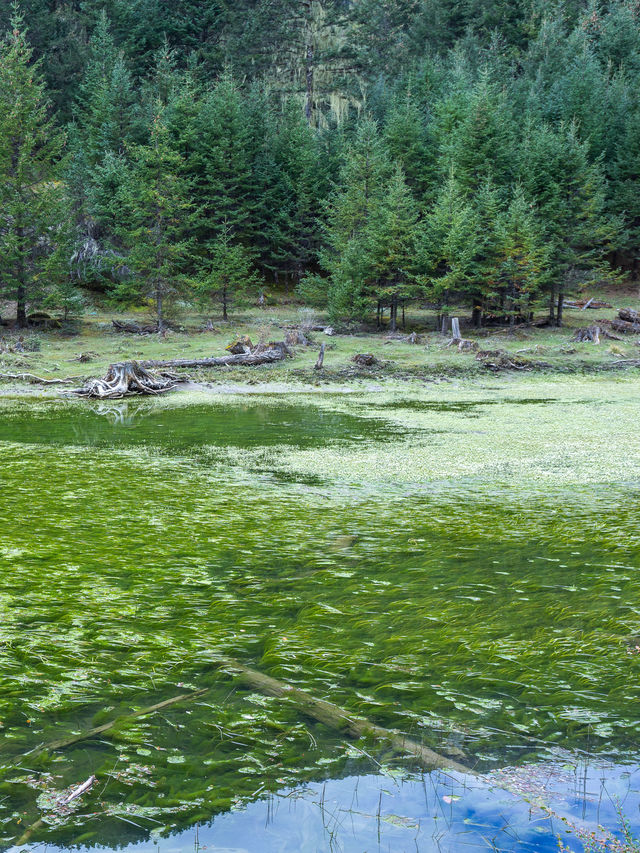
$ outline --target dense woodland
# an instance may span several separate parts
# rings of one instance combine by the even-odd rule
[[[640,247],[640,4],[635,0],[554,3],[543,0],[298,0],[27,0],[13,6],[2,0],[0,9],[0,294],[24,326],[30,311],[41,308],[72,315],[81,312],[88,292],[98,292],[123,305],[151,304],[161,326],[178,306],[191,305],[226,314],[242,299],[259,300],[275,288],[294,290],[310,304],[325,307],[336,321],[372,319],[385,309],[394,328],[399,305],[413,299],[432,304],[443,316],[454,306],[465,306],[475,322],[517,322],[544,308],[553,323],[561,324],[563,297],[584,283],[636,272]]]

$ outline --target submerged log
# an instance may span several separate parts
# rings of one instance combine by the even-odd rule
[[[212,662],[221,670],[252,689],[273,697],[287,700],[302,713],[331,728],[356,739],[367,736],[387,744],[397,753],[411,756],[427,769],[447,769],[467,774],[478,775],[474,770],[411,739],[398,730],[384,728],[363,717],[351,715],[344,709],[328,701],[314,697],[307,692],[248,667],[233,659],[217,656]],[[178,703],[192,701],[206,695],[208,688],[187,694],[183,694],[117,718],[109,723],[89,729],[67,738],[63,738],[35,748],[26,754],[33,757],[49,751],[65,748],[108,732],[118,724],[153,713]]]
[[[183,701],[191,701],[201,697],[207,693],[206,688],[186,694],[181,694],[142,709],[119,716],[110,722],[84,731],[70,737],[64,738],[40,745],[27,752],[26,755],[36,757],[46,752],[65,748],[108,732],[118,724],[165,709]]]
[[[474,770],[434,751],[420,743],[409,738],[398,730],[381,727],[365,718],[351,715],[344,709],[328,701],[316,698],[307,692],[249,668],[236,661],[230,660],[220,660],[221,665],[243,683],[251,688],[267,695],[287,700],[305,714],[329,727],[342,732],[353,738],[368,737],[387,743],[398,753],[412,756],[424,767],[430,769],[447,769],[466,774],[478,775]]]

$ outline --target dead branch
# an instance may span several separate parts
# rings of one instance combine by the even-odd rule
[[[4,374],[0,374],[0,380],[14,380],[27,382],[31,384],[54,385],[64,385],[77,382],[77,378],[69,377],[62,379],[50,379],[42,378],[30,373],[12,374]]]

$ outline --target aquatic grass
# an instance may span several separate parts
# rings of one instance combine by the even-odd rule
[[[386,763],[385,753],[366,741],[355,755],[340,737],[300,717],[295,708],[236,686],[211,665],[216,653],[228,654],[384,725],[399,727],[441,750],[461,751],[486,769],[516,760],[554,762],[562,749],[628,757],[638,739],[638,656],[629,653],[640,634],[637,572],[640,536],[634,523],[638,485],[629,469],[602,477],[602,458],[579,449],[578,432],[604,407],[596,428],[602,450],[629,426],[635,391],[632,386],[575,380],[567,389],[567,403],[530,406],[507,401],[505,387],[442,389],[442,398],[478,401],[472,420],[465,409],[393,408],[394,394],[310,395],[285,403],[252,401],[254,434],[232,446],[207,442],[208,423],[233,424],[246,415],[245,401],[217,401],[210,411],[199,395],[178,408],[164,402],[140,418],[159,425],[140,442],[126,438],[137,422],[108,422],[94,445],[76,405],[39,403],[2,421],[0,513],[0,838],[15,839],[20,826],[40,817],[33,780],[51,774],[50,786],[58,791],[95,773],[108,783],[98,809],[91,804],[34,837],[70,844],[97,826],[101,842],[114,845],[147,835],[154,820],[179,827],[251,800],[260,786],[267,790]],[[41,757],[33,768],[22,757],[37,745],[193,688],[210,688],[206,701],[120,724],[110,737]],[[538,481],[527,473],[545,459],[538,431],[549,436],[554,428],[585,474],[581,482],[561,474]],[[301,450],[307,428],[333,412],[338,437],[320,450]],[[519,400],[553,396],[544,381],[508,383],[508,395]],[[297,463],[318,453],[325,461],[317,482],[297,482]],[[513,468],[510,478],[476,453],[501,451]],[[171,441],[189,416],[203,443]],[[378,466],[359,475],[349,461],[376,453]],[[435,402],[441,386],[416,390],[415,400]],[[37,439],[26,433],[31,412],[40,423]],[[405,454],[398,475],[387,457]],[[515,427],[520,437],[508,443],[504,436]],[[483,393],[496,401],[483,412]],[[592,486],[618,474],[606,489]],[[291,418],[303,403],[304,419]],[[626,458],[635,452],[631,435]]]

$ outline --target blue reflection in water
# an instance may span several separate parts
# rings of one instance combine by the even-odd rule
[[[581,760],[578,765],[550,763],[500,771],[496,774],[478,778],[436,771],[419,775],[374,775],[354,776],[283,790],[236,811],[217,816],[209,825],[193,828],[167,838],[157,837],[119,849],[131,853],[325,853],[383,853],[445,853],[483,851],[551,853],[558,850],[558,837],[573,851],[583,850],[580,832],[598,831],[599,824],[619,831],[618,803],[634,835],[640,835],[640,765],[614,765]],[[46,845],[47,853],[56,853],[62,849]],[[29,848],[42,851],[43,844]]]

